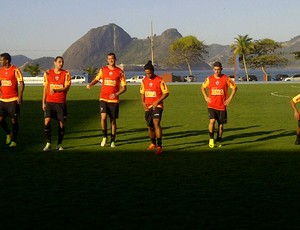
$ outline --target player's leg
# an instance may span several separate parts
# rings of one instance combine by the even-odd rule
[[[163,109],[161,108],[156,108],[153,113],[153,122],[157,143],[156,152],[155,150],[156,155],[158,155],[162,153],[162,133],[161,122]]]
[[[296,130],[296,138],[295,145],[300,145],[300,120],[298,120],[298,126]]]
[[[119,115],[119,104],[117,103],[108,103],[108,109],[109,107],[108,113],[110,118],[111,130],[111,147],[116,147],[115,144],[116,135],[117,131],[117,119]]]
[[[145,120],[147,125],[149,137],[151,142],[147,149],[150,150],[152,150],[156,148],[156,139],[154,127],[153,122],[152,111],[154,110],[150,109],[147,111],[145,111]]]
[[[12,126],[11,138],[11,142],[9,146],[10,147],[14,147],[18,144],[16,143],[19,130],[19,123],[18,119],[20,115],[20,108],[18,103],[16,102],[18,101],[12,101],[14,102],[10,102],[7,104],[8,108],[8,113],[11,118]]]
[[[46,144],[44,148],[43,147],[43,151],[49,151],[51,147],[51,117],[53,108],[53,104],[49,103],[46,103],[46,107],[44,113],[44,131],[46,142]]]
[[[103,101],[100,101],[100,121],[102,133],[102,140],[100,145],[102,146],[100,147],[104,147],[106,145],[107,139],[107,115],[108,117],[107,112],[107,103]]]

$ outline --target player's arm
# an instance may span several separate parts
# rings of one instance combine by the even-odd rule
[[[237,91],[237,87],[236,87],[232,88],[232,90],[230,96],[226,99],[224,103],[226,104],[224,105],[229,105]]]
[[[18,97],[18,104],[21,104],[23,101],[23,94],[25,87],[25,85],[22,74],[20,70],[20,69],[17,68],[15,71],[15,75],[17,80],[19,84]]]
[[[89,89],[93,86],[99,82],[102,77],[102,68],[101,68],[95,78],[88,84],[87,84],[86,88]]]
[[[160,88],[162,91],[162,96],[151,105],[153,105],[153,109],[155,109],[160,102],[161,102],[169,96],[169,91],[165,82],[162,80],[160,84]]]
[[[148,108],[145,102],[145,91],[143,81],[140,87],[141,100],[144,110],[147,111],[148,109]]]
[[[42,103],[42,108],[44,111],[46,107],[46,103],[47,89],[48,81],[47,79],[48,73],[47,70],[44,74],[44,80],[43,84],[44,86],[43,90]]]
[[[201,91],[204,98],[207,103],[210,103],[211,101],[211,100],[208,94],[207,93],[206,87],[207,88],[209,84],[209,78],[206,78],[202,85],[201,86]]]
[[[297,98],[298,97],[300,97],[300,95],[299,95],[295,97],[290,101],[290,103],[292,108],[294,112],[294,116],[295,120],[297,120],[298,122],[299,118],[300,118],[298,109],[296,104]]]

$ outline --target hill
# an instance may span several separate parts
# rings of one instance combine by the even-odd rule
[[[123,64],[127,70],[134,70],[137,68],[142,68],[143,64],[147,62],[151,57],[150,42],[150,38],[140,39],[132,37],[120,27],[114,23],[91,29],[83,36],[72,44],[63,54],[65,61],[65,68],[71,70],[81,70],[88,66],[99,67],[106,64],[106,55],[110,52],[115,52],[118,59],[118,64]],[[169,47],[174,41],[183,36],[174,28],[169,28],[160,35],[155,35],[153,40],[154,42],[154,61],[157,68],[168,69],[175,69],[175,67],[169,66],[167,61],[169,56]],[[192,65],[192,69],[210,69],[210,64],[216,61],[221,61],[226,69],[232,67],[228,60],[232,55],[229,45],[223,45],[215,44],[207,45],[208,55],[206,55],[204,62],[199,62]],[[293,52],[300,50],[300,36],[296,36],[289,41],[281,42],[283,48],[278,51],[289,60],[288,68],[298,68],[300,62],[294,58]],[[39,63],[43,69],[47,69],[53,67],[53,57],[44,57],[32,60],[22,55],[13,56],[13,64],[20,66],[29,63]],[[176,69],[186,69],[188,68],[184,65]]]

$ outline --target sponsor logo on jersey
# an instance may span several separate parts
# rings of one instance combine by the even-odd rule
[[[1,86],[12,86],[12,82],[9,80],[1,80]]]
[[[61,84],[50,84],[50,89],[59,89],[63,88],[63,85]]]
[[[116,86],[116,80],[106,79],[104,81],[104,85],[109,86]]]
[[[145,97],[150,97],[155,98],[156,96],[156,92],[154,91],[145,91]]]
[[[212,89],[211,94],[212,95],[224,95],[224,90],[222,89]]]

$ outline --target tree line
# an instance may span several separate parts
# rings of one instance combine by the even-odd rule
[[[255,40],[247,35],[239,35],[234,38],[234,43],[230,45],[233,54],[229,61],[232,65],[235,62],[237,54],[239,58],[238,63],[242,65],[245,70],[247,81],[249,81],[248,68],[261,69],[264,74],[266,81],[268,78],[267,68],[278,67],[287,65],[288,60],[276,51],[283,47],[280,43],[268,38],[265,39]],[[195,36],[187,36],[175,40],[169,47],[170,54],[169,63],[175,66],[179,65],[186,64],[190,75],[193,75],[191,64],[195,63],[199,61],[204,61],[204,56],[208,53],[207,48],[203,41],[198,40]],[[41,73],[42,69],[39,64],[27,64],[24,68],[24,72],[27,72],[31,76],[35,77]],[[83,73],[95,75],[98,69],[98,68],[90,66],[88,66],[83,69]],[[293,53],[296,59],[300,59],[300,51]]]

